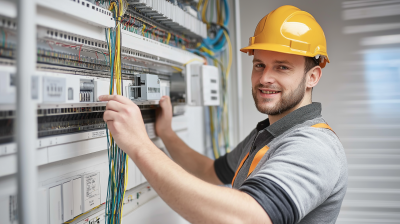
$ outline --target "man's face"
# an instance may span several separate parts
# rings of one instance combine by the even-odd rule
[[[252,76],[252,93],[257,109],[262,113],[270,115],[277,115],[289,110],[299,104],[304,97],[306,89],[305,85],[306,81],[306,77],[304,73],[305,65],[305,58],[301,56],[270,51],[260,50],[255,50],[254,54]]]

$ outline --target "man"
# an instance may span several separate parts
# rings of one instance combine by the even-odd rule
[[[311,101],[312,88],[318,84],[325,62],[329,61],[326,51],[326,42],[322,29],[311,15],[292,6],[282,6],[269,14],[260,21],[256,29],[254,37],[250,37],[250,45],[240,50],[254,56],[252,76],[252,92],[256,106],[259,111],[268,115],[268,119],[263,121],[230,153],[214,161],[190,149],[171,129],[172,109],[168,96],[160,100],[161,109],[157,115],[156,132],[163,141],[174,161],[170,159],[154,145],[147,136],[139,108],[128,99],[120,96],[102,96],[101,100],[108,102],[104,118],[117,143],[137,165],[148,181],[166,203],[191,223],[305,223],[310,224],[335,223],[346,190],[347,176],[347,166],[344,150],[338,138],[321,116],[321,105]],[[232,183],[233,189],[217,185]]]

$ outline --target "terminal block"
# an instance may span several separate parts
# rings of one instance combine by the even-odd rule
[[[80,102],[93,102],[94,90],[94,84],[93,80],[89,80],[81,79],[80,82],[80,97],[79,95]]]
[[[130,86],[128,86],[128,98],[132,100],[148,101],[155,100],[159,100],[161,97],[160,84],[160,80],[158,76],[157,75],[145,74],[141,74],[135,76],[133,84]]]

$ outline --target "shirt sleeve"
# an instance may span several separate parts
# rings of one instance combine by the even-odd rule
[[[309,127],[295,132],[280,141],[279,145],[273,145],[278,149],[270,155],[270,158],[263,163],[258,171],[243,183],[239,189],[247,193],[251,196],[262,206],[269,216],[274,224],[287,223],[297,223],[313,210],[325,201],[330,195],[339,179],[342,167],[342,163],[338,155],[342,145],[334,144],[335,141],[329,130],[323,130]],[[263,162],[264,158],[259,162]]]
[[[231,183],[235,173],[236,169],[239,164],[240,161],[239,161],[242,156],[244,151],[251,142],[255,136],[257,132],[255,128],[243,141],[239,143],[235,149],[214,161],[214,169],[216,173],[216,174],[222,183],[226,184],[230,184]]]

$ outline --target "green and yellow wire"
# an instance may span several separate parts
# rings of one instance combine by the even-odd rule
[[[106,213],[106,224],[120,224],[122,220],[123,208],[123,204],[127,182],[128,182],[128,157],[117,145],[106,125],[107,131],[108,156],[109,160],[109,174],[107,194],[105,213]],[[121,57],[121,19],[127,8],[127,4],[125,0],[121,0],[110,2],[109,10],[113,12],[114,17],[116,21],[116,26],[113,28],[106,28],[106,38],[108,47],[110,71],[110,83],[109,94],[112,95],[116,93],[118,95],[122,95],[122,90]]]

